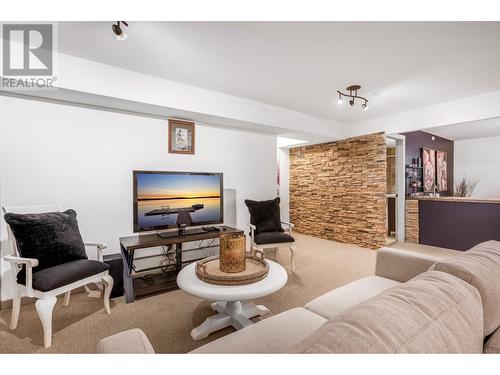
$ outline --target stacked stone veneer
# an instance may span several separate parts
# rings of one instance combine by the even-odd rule
[[[290,217],[297,232],[332,240],[358,245],[364,247],[376,249],[385,245],[386,239],[386,151],[385,138],[383,134],[373,134],[335,142],[294,148],[290,149]]]
[[[419,243],[419,201],[416,199],[406,199],[405,232],[405,238],[406,242],[415,243]]]

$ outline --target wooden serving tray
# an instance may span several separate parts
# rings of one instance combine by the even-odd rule
[[[254,283],[263,279],[266,277],[269,271],[269,265],[265,262],[263,252],[259,250],[254,250],[250,253],[247,253],[246,258],[246,268],[244,271],[236,273],[230,273],[222,272],[219,267],[219,256],[215,256],[209,257],[197,262],[195,272],[198,278],[203,281],[212,284],[229,286],[242,285]]]

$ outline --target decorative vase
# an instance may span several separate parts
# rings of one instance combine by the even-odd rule
[[[244,271],[246,267],[246,237],[242,234],[225,234],[220,236],[220,271],[228,273],[235,273]]]

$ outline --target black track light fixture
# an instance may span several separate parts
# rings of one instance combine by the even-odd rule
[[[369,108],[367,99],[363,97],[358,95],[358,90],[362,87],[359,85],[351,85],[346,88],[346,90],[350,93],[344,93],[338,90],[336,91],[339,95],[337,102],[339,105],[343,104],[343,98],[345,97],[349,98],[349,104],[353,107],[355,103],[355,99],[359,99],[363,101],[364,101],[362,105],[361,106],[363,110],[367,111]]]

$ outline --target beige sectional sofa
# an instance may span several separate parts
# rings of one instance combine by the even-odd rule
[[[462,254],[448,258],[439,258],[392,248],[378,249],[375,275],[358,280],[331,291],[311,301],[303,307],[295,308],[262,320],[257,323],[200,347],[190,353],[500,353],[500,254],[500,241],[487,241]],[[107,349],[100,352],[114,352],[110,347],[111,339]],[[121,345],[125,344],[121,336]]]
[[[483,312],[479,293],[473,286],[451,275],[436,271],[428,271],[405,283],[390,289],[375,297],[357,305],[334,317],[309,336],[287,351],[291,353],[481,353],[483,348]]]
[[[192,353],[288,353],[303,340],[313,333],[335,316],[364,301],[376,296],[386,290],[401,284],[424,272],[436,262],[442,259],[412,252],[391,248],[380,248],[377,253],[375,275],[360,279],[333,290],[307,303],[304,308],[295,308],[265,319],[242,330],[238,331],[207,344],[193,351]]]

